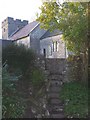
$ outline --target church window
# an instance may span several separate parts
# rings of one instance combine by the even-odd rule
[[[54,41],[53,43],[53,53],[54,51]]]
[[[57,50],[58,45],[57,47],[58,43],[56,40],[56,52]]]
[[[59,45],[57,41],[55,42],[53,42],[53,47],[52,45],[53,51],[54,53],[56,51],[57,53],[58,49],[58,45]]]
[[[59,44],[56,40],[56,51],[58,51]]]
[[[56,47],[55,44],[57,43],[53,42],[53,52],[55,52]]]

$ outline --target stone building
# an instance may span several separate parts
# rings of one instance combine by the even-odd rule
[[[18,31],[23,27],[28,24],[28,21],[24,20],[22,21],[19,19],[14,20],[13,18],[9,17],[7,17],[2,23],[2,39],[7,39],[8,40],[10,36],[11,36]]]
[[[10,40],[18,44],[19,46],[19,44],[23,44],[27,47],[32,49],[38,54],[44,55],[47,58],[66,58],[68,55],[69,54],[66,48],[65,44],[62,40],[62,32],[58,31],[59,30],[55,30],[52,32],[48,31],[50,30],[45,30],[40,28],[40,23],[36,21],[34,21],[30,23],[29,24],[27,20],[20,21],[22,20],[18,19],[14,20],[13,18],[9,17],[5,19],[2,23],[2,39]]]

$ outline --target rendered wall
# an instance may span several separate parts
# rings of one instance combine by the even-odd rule
[[[30,40],[31,47],[30,45],[31,49],[33,49],[36,53],[40,54],[40,38],[41,38],[44,33],[45,35],[46,30],[40,28],[40,25],[38,25],[30,34],[30,38],[31,42]]]
[[[23,38],[15,42],[19,45],[22,44],[26,46],[28,48],[30,48],[30,37],[29,36],[24,38]]]
[[[66,58],[67,57],[67,53],[65,43],[60,39],[62,39],[62,35],[56,35],[58,36],[49,37],[41,40],[40,43],[40,52],[43,56],[44,52],[43,54],[43,49],[47,50],[46,51],[46,58]],[[55,44],[57,40],[57,51],[56,49],[56,45]],[[53,49],[53,42],[54,44],[54,52]]]

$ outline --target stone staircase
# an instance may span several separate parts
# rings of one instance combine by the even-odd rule
[[[50,116],[49,114],[49,118],[65,118],[64,112],[63,109],[63,104],[61,100],[60,99],[60,93],[61,87],[63,83],[64,75],[63,73],[64,69],[64,62],[62,63],[62,60],[57,60],[59,61],[60,61],[59,63],[59,67],[58,64],[57,67],[59,68],[55,68],[55,66],[57,63],[57,62],[56,60],[56,64],[54,59],[54,61],[51,60],[51,64],[52,62],[51,67],[49,63],[49,69],[48,67],[48,63],[47,65],[47,69],[49,73],[48,76],[48,80],[49,84],[48,82],[47,92],[47,96],[48,100],[47,105]],[[61,66],[60,63],[61,62],[61,64],[62,64],[62,65]]]
[[[60,93],[61,85],[63,84],[61,80],[62,79],[52,79],[52,76],[51,79],[49,75],[49,79],[50,83],[48,87],[48,109],[50,114],[50,118],[64,118],[63,108],[63,104],[61,100],[60,99]]]

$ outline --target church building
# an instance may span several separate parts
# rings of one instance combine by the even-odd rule
[[[69,54],[69,52],[68,52],[65,44],[63,40],[62,42],[62,32],[58,30],[54,30],[53,32],[48,31],[50,30],[45,30],[40,28],[40,23],[38,21],[34,21],[29,23],[28,22],[27,20],[20,21],[22,20],[18,19],[14,20],[14,18],[8,17],[2,22],[2,41],[4,40],[11,41],[19,45],[19,44],[23,44],[28,48],[30,48],[38,54],[40,54],[46,57],[47,58],[67,58]]]

